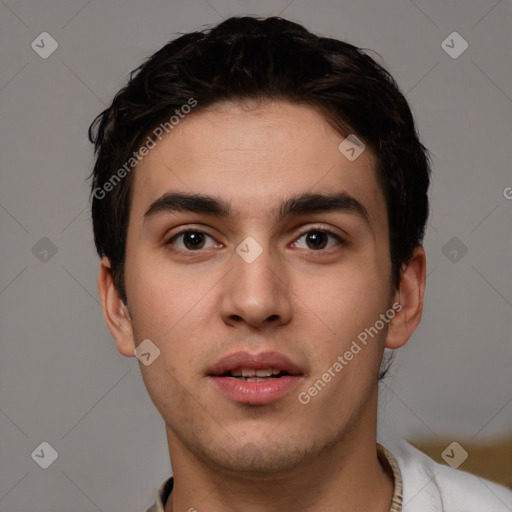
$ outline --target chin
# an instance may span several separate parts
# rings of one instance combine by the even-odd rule
[[[199,456],[210,466],[218,470],[243,477],[258,478],[263,480],[270,479],[274,475],[292,470],[303,464],[305,459],[313,455],[314,449],[305,446],[279,445],[269,442],[267,438],[263,440],[236,444],[232,442],[227,446],[213,446],[203,447],[204,451]]]

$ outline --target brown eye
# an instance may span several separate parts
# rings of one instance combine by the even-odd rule
[[[203,247],[205,241],[203,233],[195,232],[188,232],[183,235],[183,242],[185,246],[189,249],[193,250],[195,249],[199,249]]]
[[[200,231],[187,230],[179,233],[172,237],[167,243],[169,245],[173,245],[178,248],[183,250],[190,251],[196,251],[205,248],[206,243],[208,238],[213,241],[212,237]],[[181,244],[176,242],[181,239]],[[216,245],[214,243],[210,246]]]
[[[327,234],[319,231],[314,231],[306,234],[306,242],[309,248],[316,249],[323,249],[327,245],[328,239]]]
[[[297,248],[306,249],[317,251],[324,249],[329,249],[333,247],[338,243],[343,245],[344,241],[337,235],[327,230],[320,230],[316,229],[314,230],[310,230],[302,234],[297,240],[294,244]],[[300,240],[305,239],[305,243],[306,247],[300,245]],[[332,243],[328,246],[330,238],[334,239],[334,243]]]

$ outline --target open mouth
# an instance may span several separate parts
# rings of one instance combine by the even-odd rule
[[[252,369],[241,369],[231,370],[226,372],[221,375],[216,375],[219,377],[229,377],[247,382],[258,382],[271,380],[280,378],[286,376],[290,376],[291,374],[285,371],[279,369],[271,368],[266,369],[260,369],[256,370]]]
[[[304,373],[300,366],[284,355],[277,352],[266,352],[254,355],[243,351],[239,351],[223,357],[208,370],[206,374],[209,378],[211,383],[227,398],[238,403],[258,405],[269,404],[285,397],[304,380]]]

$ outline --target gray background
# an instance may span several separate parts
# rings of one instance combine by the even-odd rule
[[[282,15],[306,25],[311,30],[378,51],[410,102],[424,143],[435,154],[431,198],[433,210],[426,239],[429,272],[424,320],[407,346],[399,352],[391,376],[382,387],[380,436],[441,437],[458,441],[495,439],[512,432],[511,337],[512,279],[511,202],[503,193],[512,186],[511,165],[512,76],[511,55],[512,6],[509,1],[376,1],[282,0],[266,1],[204,0],[174,1],[0,0],[0,229],[2,248],[0,271],[0,510],[4,512],[142,511],[152,503],[157,488],[170,472],[164,425],[145,390],[136,359],[120,356],[103,322],[96,286],[98,260],[93,244],[88,207],[88,185],[84,180],[92,168],[92,148],[85,137],[88,125],[125,82],[129,71],[179,32],[188,32],[235,14]],[[30,455],[45,440],[58,452],[58,459],[47,469],[42,469]],[[449,56],[440,44],[455,30],[470,44],[459,58]],[[58,49],[45,60],[30,45],[45,30],[58,42]]]

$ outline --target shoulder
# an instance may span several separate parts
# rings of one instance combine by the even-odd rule
[[[403,486],[403,512],[480,512],[484,511],[495,512],[512,512],[512,490],[471,474],[439,464],[406,442],[390,444],[383,443],[396,459],[402,474]]]

